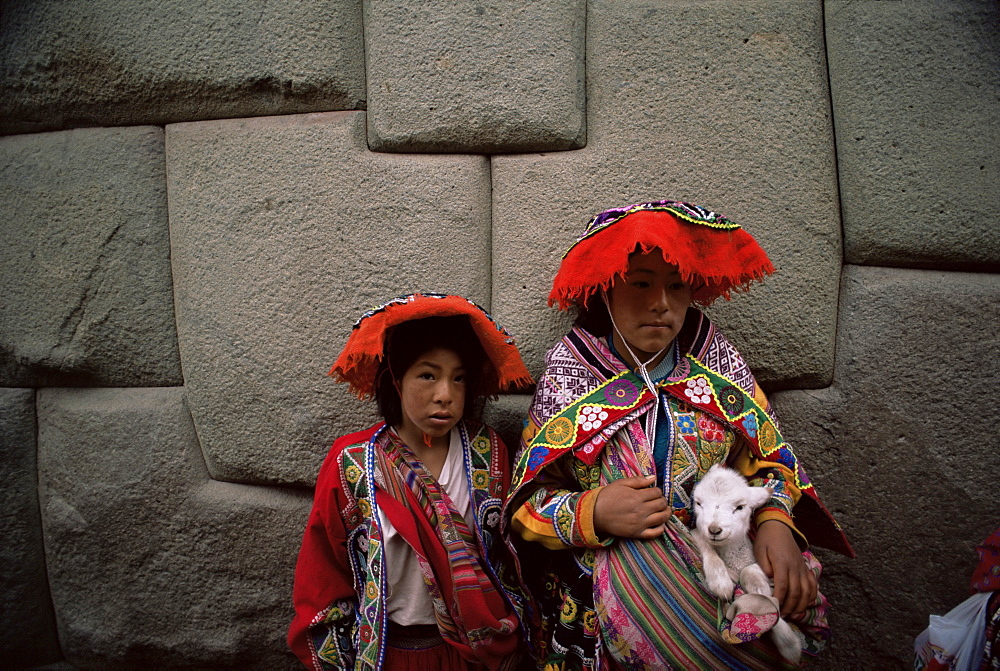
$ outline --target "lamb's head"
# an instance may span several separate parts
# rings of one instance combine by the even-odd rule
[[[695,526],[704,538],[714,545],[722,545],[733,539],[744,537],[749,529],[752,512],[768,501],[773,492],[770,488],[749,486],[745,479],[734,470],[718,465],[713,465],[693,490]]]

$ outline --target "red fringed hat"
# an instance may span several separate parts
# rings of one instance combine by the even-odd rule
[[[361,398],[373,397],[375,378],[379,364],[384,356],[387,335],[391,328],[404,322],[432,317],[466,316],[496,372],[497,388],[485,388],[482,393],[489,395],[531,384],[533,380],[522,360],[511,335],[482,308],[473,302],[460,296],[425,292],[410,294],[393,299],[363,314],[355,324],[344,348],[329,373],[339,381],[348,383],[352,391]]]
[[[677,266],[683,279],[692,286],[692,302],[706,306],[721,296],[728,300],[732,291],[744,289],[752,282],[774,272],[774,266],[754,238],[736,223],[709,210],[683,202],[665,200],[606,210],[592,219],[583,234],[564,255],[549,297],[549,304],[565,309],[575,304],[584,307],[592,295],[612,284],[616,276],[625,276],[629,257],[639,247],[644,253],[658,247],[666,262]]]

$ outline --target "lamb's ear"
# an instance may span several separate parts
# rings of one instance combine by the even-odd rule
[[[764,505],[771,497],[773,493],[773,489],[769,487],[750,487],[750,493],[748,499],[748,503],[752,509],[756,509]]]

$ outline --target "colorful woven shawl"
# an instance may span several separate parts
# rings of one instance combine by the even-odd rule
[[[765,397],[737,352],[698,309],[690,307],[677,343],[684,355],[674,371],[659,386],[660,390],[711,415],[741,435],[748,443],[755,457],[780,466],[792,476],[796,488],[805,495],[795,509],[796,523],[813,543],[853,557],[853,551],[839,526],[820,500],[803,468],[782,436]],[[512,496],[549,464],[570,453],[589,465],[596,463],[613,428],[648,411],[655,399],[641,379],[619,362],[618,369],[601,369],[594,361],[581,366],[593,380],[587,392],[562,404],[562,408],[545,410],[544,423],[522,453],[513,477]],[[582,343],[594,337],[579,328],[570,334]],[[596,423],[586,421],[596,411],[606,413],[608,418]],[[582,378],[582,373],[574,373],[569,379]]]
[[[668,542],[654,544],[617,540],[606,550],[545,551],[514,538],[526,586],[542,604],[546,638],[538,642],[553,668],[596,668],[597,635],[609,642],[659,640],[673,627],[680,646],[693,646],[695,652],[678,650],[673,664],[708,664],[732,658],[734,666],[767,666],[776,660],[774,649],[755,645],[730,657],[716,653],[725,647],[715,598],[699,583],[699,559],[685,537],[688,533],[675,510]],[[531,483],[556,480],[561,486],[591,489],[616,478],[649,471],[610,461],[607,455],[642,454],[645,440],[641,421],[653,403],[653,395],[620,362],[608,360],[608,349],[586,331],[575,329],[551,351],[529,416],[537,431],[529,429],[514,472],[512,494],[506,507],[505,522],[535,490]],[[810,482],[777,428],[765,398],[739,354],[699,310],[690,309],[678,340],[682,361],[659,389],[719,421],[729,430],[737,433],[761,462],[779,467],[789,484],[804,493],[795,509],[796,523],[812,542],[853,554],[841,531],[816,497]],[[826,634],[821,609],[800,626],[818,644]],[[649,612],[662,614],[653,629],[643,633],[643,603]],[[544,579],[533,578],[546,561],[551,570]],[[663,609],[672,598],[684,601]],[[633,595],[616,603],[614,595]],[[604,595],[595,603],[594,590]],[[651,597],[657,605],[649,611]]]
[[[378,503],[401,535],[416,552],[428,591],[435,603],[435,614],[442,637],[467,660],[480,663],[491,669],[500,669],[519,646],[518,617],[493,583],[483,565],[474,533],[436,481],[390,428],[384,451],[376,451],[375,459],[379,471],[385,475],[386,496],[379,496]]]

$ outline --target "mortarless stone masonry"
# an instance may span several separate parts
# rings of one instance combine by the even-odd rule
[[[6,664],[84,668],[188,667],[293,668],[284,643],[294,562],[319,464],[334,437],[372,421],[373,413],[325,375],[358,314],[378,301],[415,289],[457,290],[484,304],[515,334],[534,373],[569,319],[544,305],[559,257],[590,216],[606,207],[657,198],[691,200],[732,216],[762,241],[780,271],[752,293],[712,309],[773,392],[785,429],[860,554],[855,561],[821,552],[836,638],[814,669],[910,667],[914,635],[964,598],[975,545],[1000,523],[997,343],[1000,246],[998,218],[1000,8],[990,0],[580,0],[517,2],[222,1],[189,6],[134,2],[46,3],[12,0],[0,12],[0,142],[0,428],[4,512],[0,533],[5,586],[0,657]],[[489,404],[485,416],[513,444],[530,398],[519,394]]]

